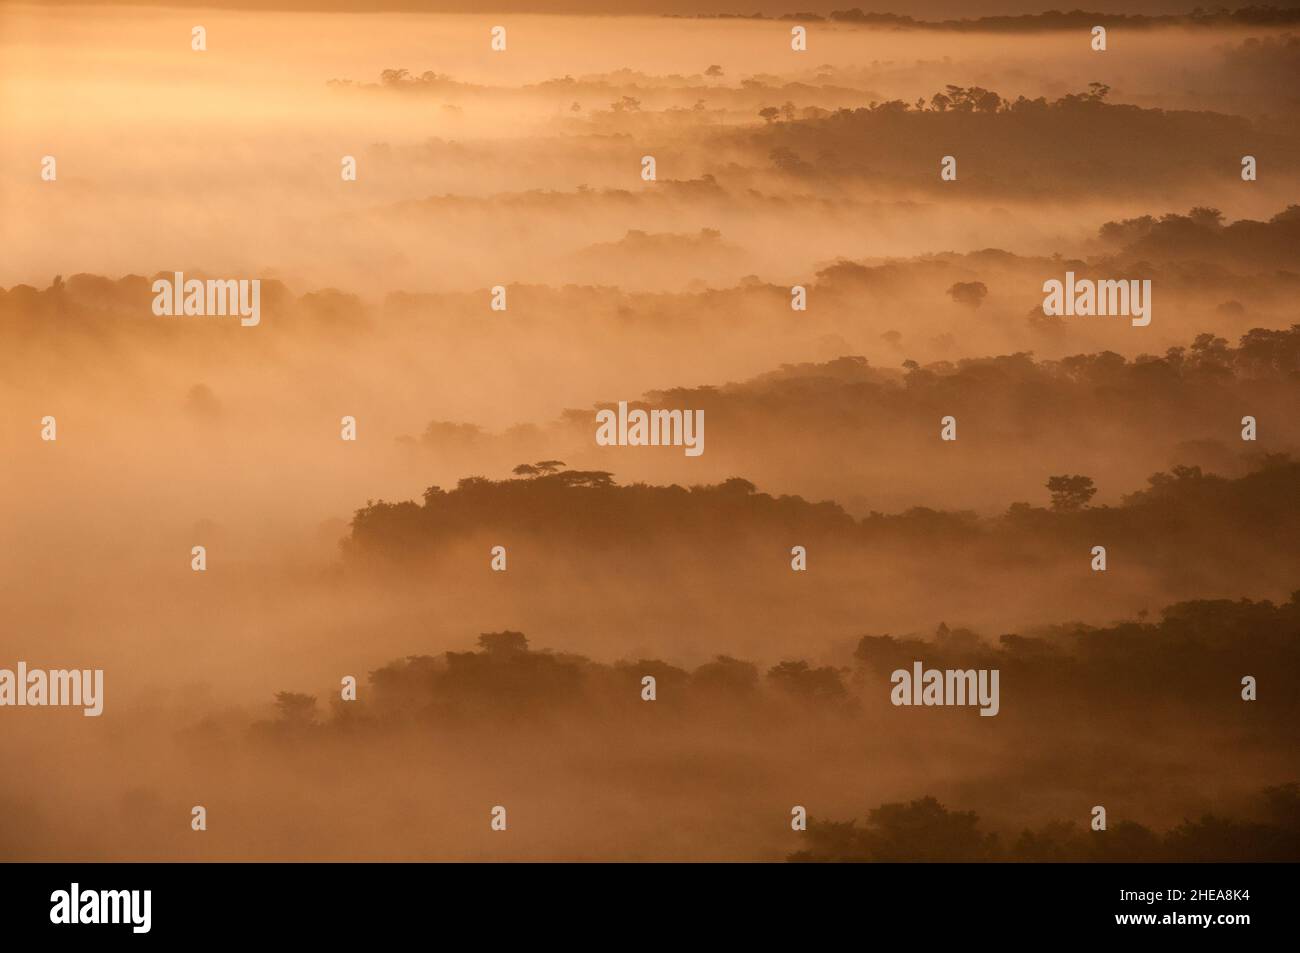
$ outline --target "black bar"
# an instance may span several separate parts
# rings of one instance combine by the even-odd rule
[[[275,938],[324,942],[353,937],[368,941],[414,939],[424,946],[495,942],[513,931],[532,946],[545,938],[602,937],[615,947],[639,937],[675,944],[685,936],[752,937],[757,942],[848,934],[853,945],[871,944],[902,931],[926,948],[936,938],[949,937],[984,944],[1003,939],[1096,936],[1225,942],[1293,927],[1294,866],[1258,864],[789,864],[57,864],[7,865],[0,917],[6,939],[25,937],[62,949],[63,943],[177,943]],[[150,890],[149,930],[137,934],[126,913],[121,924],[52,923],[55,891],[69,892],[75,882],[83,899],[87,891]],[[1155,917],[1152,923],[1117,922],[1124,916]],[[1209,926],[1178,918],[1210,916]]]

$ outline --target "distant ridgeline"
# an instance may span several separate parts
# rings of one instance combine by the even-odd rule
[[[1089,540],[1139,541],[1152,559],[1170,544],[1203,546],[1202,558],[1212,561],[1226,534],[1246,534],[1258,556],[1276,551],[1278,557],[1294,558],[1294,540],[1300,532],[1300,508],[1294,505],[1295,488],[1300,485],[1300,464],[1283,455],[1264,455],[1255,470],[1235,480],[1203,473],[1199,467],[1179,466],[1149,478],[1150,487],[1125,497],[1120,507],[1059,506],[1051,510],[1016,502],[1003,516],[983,518],[966,511],[947,512],[918,507],[893,516],[874,512],[858,521],[835,502],[811,502],[798,496],[761,494],[752,482],[736,477],[714,485],[618,485],[607,471],[564,471],[499,482],[481,477],[463,478],[452,491],[431,485],[420,503],[374,501],[356,512],[346,549],[351,556],[374,555],[400,560],[481,531],[508,531],[512,536],[537,535],[557,545],[625,548],[627,540],[677,539],[716,542],[758,535],[796,542],[949,544],[958,540],[997,554],[1030,542],[1073,547]]]
[[[716,13],[696,14],[695,18],[774,20],[809,22],[830,22],[902,29],[971,32],[1031,32],[1087,28],[1097,24],[1142,29],[1184,26],[1210,27],[1241,26],[1255,27],[1286,26],[1300,23],[1300,9],[1263,5],[1253,5],[1234,10],[1198,8],[1189,13],[1152,15],[1090,12],[1076,9],[1068,12],[1052,11],[1034,14],[985,16],[974,18],[935,20],[921,20],[905,14],[866,12],[859,8],[833,11],[826,15],[798,12],[777,15]],[[667,14],[672,18],[692,18],[684,14]]]
[[[847,667],[821,666],[797,658],[766,666],[721,654],[690,669],[659,658],[604,662],[561,650],[534,648],[519,631],[481,633],[476,648],[397,658],[368,673],[368,686],[353,706],[331,706],[332,718],[321,718],[316,697],[296,692],[279,693],[279,719],[266,727],[348,727],[363,719],[378,724],[428,717],[441,723],[473,725],[478,718],[507,718],[526,712],[533,721],[566,714],[614,716],[642,711],[641,680],[653,675],[658,696],[679,699],[688,717],[694,705],[799,701],[853,715],[861,705],[880,713],[890,709],[890,673],[924,658],[927,666],[948,669],[992,668],[1017,685],[1017,700],[998,717],[1041,721],[1045,705],[1071,721],[1070,712],[1088,709],[1095,721],[1127,720],[1134,710],[1149,714],[1154,703],[1183,703],[1214,712],[1214,724],[1290,737],[1290,727],[1300,712],[1300,695],[1292,690],[1300,676],[1300,589],[1285,604],[1246,600],[1197,600],[1165,606],[1157,621],[1124,621],[1102,627],[1065,623],[987,640],[968,629],[940,624],[932,635],[861,635]],[[1222,691],[1223,672],[1244,667],[1266,672],[1278,695],[1269,707],[1244,711],[1235,691]],[[1072,722],[1057,738],[1091,730],[1092,723]],[[955,714],[980,720],[973,707]]]

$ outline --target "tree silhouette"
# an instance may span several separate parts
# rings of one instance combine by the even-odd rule
[[[560,460],[545,460],[530,464],[520,464],[511,471],[516,475],[533,477],[555,474],[562,468],[566,466],[565,462]]]
[[[528,640],[522,632],[508,630],[500,632],[482,633],[478,638],[478,644],[482,650],[491,655],[507,655],[528,651]]]
[[[564,487],[582,487],[603,488],[612,487],[614,483],[612,473],[605,471],[583,471],[572,470],[551,474],[555,482]]]
[[[898,862],[903,861],[927,861],[950,862],[990,860],[996,856],[997,842],[993,836],[979,831],[979,817],[973,812],[949,811],[933,797],[924,797],[907,803],[887,803],[870,811],[864,829],[852,822],[821,821],[809,824],[808,833],[811,849],[792,855],[791,860]]]
[[[812,668],[806,660],[783,661],[770,669],[766,676],[772,685],[796,697],[808,700],[837,702],[847,697],[847,690],[842,680],[838,669],[831,667]]]
[[[950,287],[947,292],[955,302],[975,309],[979,308],[988,292],[987,286],[983,282],[976,281],[972,282],[957,282]]]
[[[315,719],[315,708],[317,701],[316,697],[294,692],[277,692],[276,697],[276,704],[280,719],[284,723],[297,726],[304,726],[312,724]]]
[[[1059,512],[1074,512],[1086,507],[1096,492],[1092,478],[1080,475],[1060,475],[1050,477],[1046,485],[1051,495],[1051,505],[1053,510]]]

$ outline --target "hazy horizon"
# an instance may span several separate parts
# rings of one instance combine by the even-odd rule
[[[0,857],[9,860],[281,860],[1288,859],[1300,857],[1295,724],[1300,636],[1300,420],[1300,126],[1300,16],[1110,30],[1102,52],[1087,27],[892,28],[843,22],[650,15],[724,12],[735,4],[539,3],[489,13],[309,2],[253,11],[240,5],[0,5],[0,458],[3,464],[0,669],[103,670],[103,711],[0,704],[0,761],[25,766],[0,783]],[[899,705],[890,678],[913,665],[1001,672],[1000,711]],[[907,5],[916,19],[1041,14],[1052,5],[935,2]],[[1191,7],[1158,2],[1095,7],[1133,14],[1188,14]],[[947,837],[965,810],[1001,839]],[[1090,809],[1108,809],[1114,837],[1089,839]],[[629,414],[664,424],[638,443]],[[488,827],[497,804],[511,809],[507,833]],[[793,805],[807,807],[808,830],[791,829]],[[208,807],[207,830],[190,828],[193,806]]]

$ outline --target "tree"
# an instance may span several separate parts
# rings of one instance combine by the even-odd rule
[[[1074,512],[1086,507],[1096,492],[1092,478],[1080,475],[1060,475],[1050,477],[1046,485],[1051,495],[1051,505],[1053,510],[1059,512]]]
[[[600,488],[612,487],[614,483],[612,473],[608,471],[579,471],[571,470],[554,475],[556,481],[562,486],[568,488],[577,487]]]
[[[758,670],[753,664],[724,655],[717,655],[713,661],[697,667],[691,676],[692,683],[709,694],[749,694],[756,689],[758,681]]]
[[[794,152],[790,148],[780,147],[770,151],[769,157],[773,163],[781,172],[789,174],[808,174],[812,172],[812,166],[803,160]]]
[[[952,285],[947,292],[955,302],[974,309],[978,309],[987,295],[988,291],[987,286],[982,282],[976,281],[974,282],[958,282]]]
[[[979,830],[978,816],[972,811],[950,811],[933,797],[924,797],[907,803],[887,803],[870,811],[864,833],[873,860],[887,862],[904,860],[919,861],[973,861],[990,859],[996,849],[996,841]]]
[[[998,93],[977,87],[973,87],[968,91],[975,110],[979,112],[990,113],[996,113],[1003,107],[1003,101]]]
[[[1223,224],[1223,213],[1217,208],[1202,206],[1197,206],[1190,210],[1187,217],[1197,226],[1213,229],[1221,228]]]
[[[315,719],[315,708],[317,701],[316,697],[294,692],[277,692],[276,697],[276,704],[281,722],[297,726],[306,726],[312,724]]]
[[[750,481],[740,477],[732,477],[717,485],[718,492],[730,495],[747,496],[754,494],[757,490],[756,485]]]
[[[705,72],[705,75],[711,77],[721,77],[723,74],[723,68],[719,65],[710,65]]]
[[[780,110],[772,105],[761,109],[758,114],[762,118],[768,123],[771,123],[777,119],[780,114]]]
[[[511,472],[518,476],[535,477],[554,474],[567,465],[562,460],[545,460],[530,464],[524,463],[515,467]]]
[[[848,695],[840,675],[840,670],[829,666],[813,669],[805,659],[780,662],[767,672],[767,677],[773,685],[794,696],[811,701],[840,701]]]
[[[883,862],[916,861],[964,862],[996,859],[999,852],[996,837],[980,831],[978,816],[973,812],[950,811],[931,796],[905,803],[887,803],[870,811],[865,826],[859,828],[855,822],[818,821],[809,825],[806,838],[812,848],[791,855],[790,859],[800,861],[870,861]]]
[[[480,647],[485,653],[496,656],[508,655],[528,651],[528,641],[525,635],[521,632],[507,630],[493,633],[482,633],[477,640]]]

